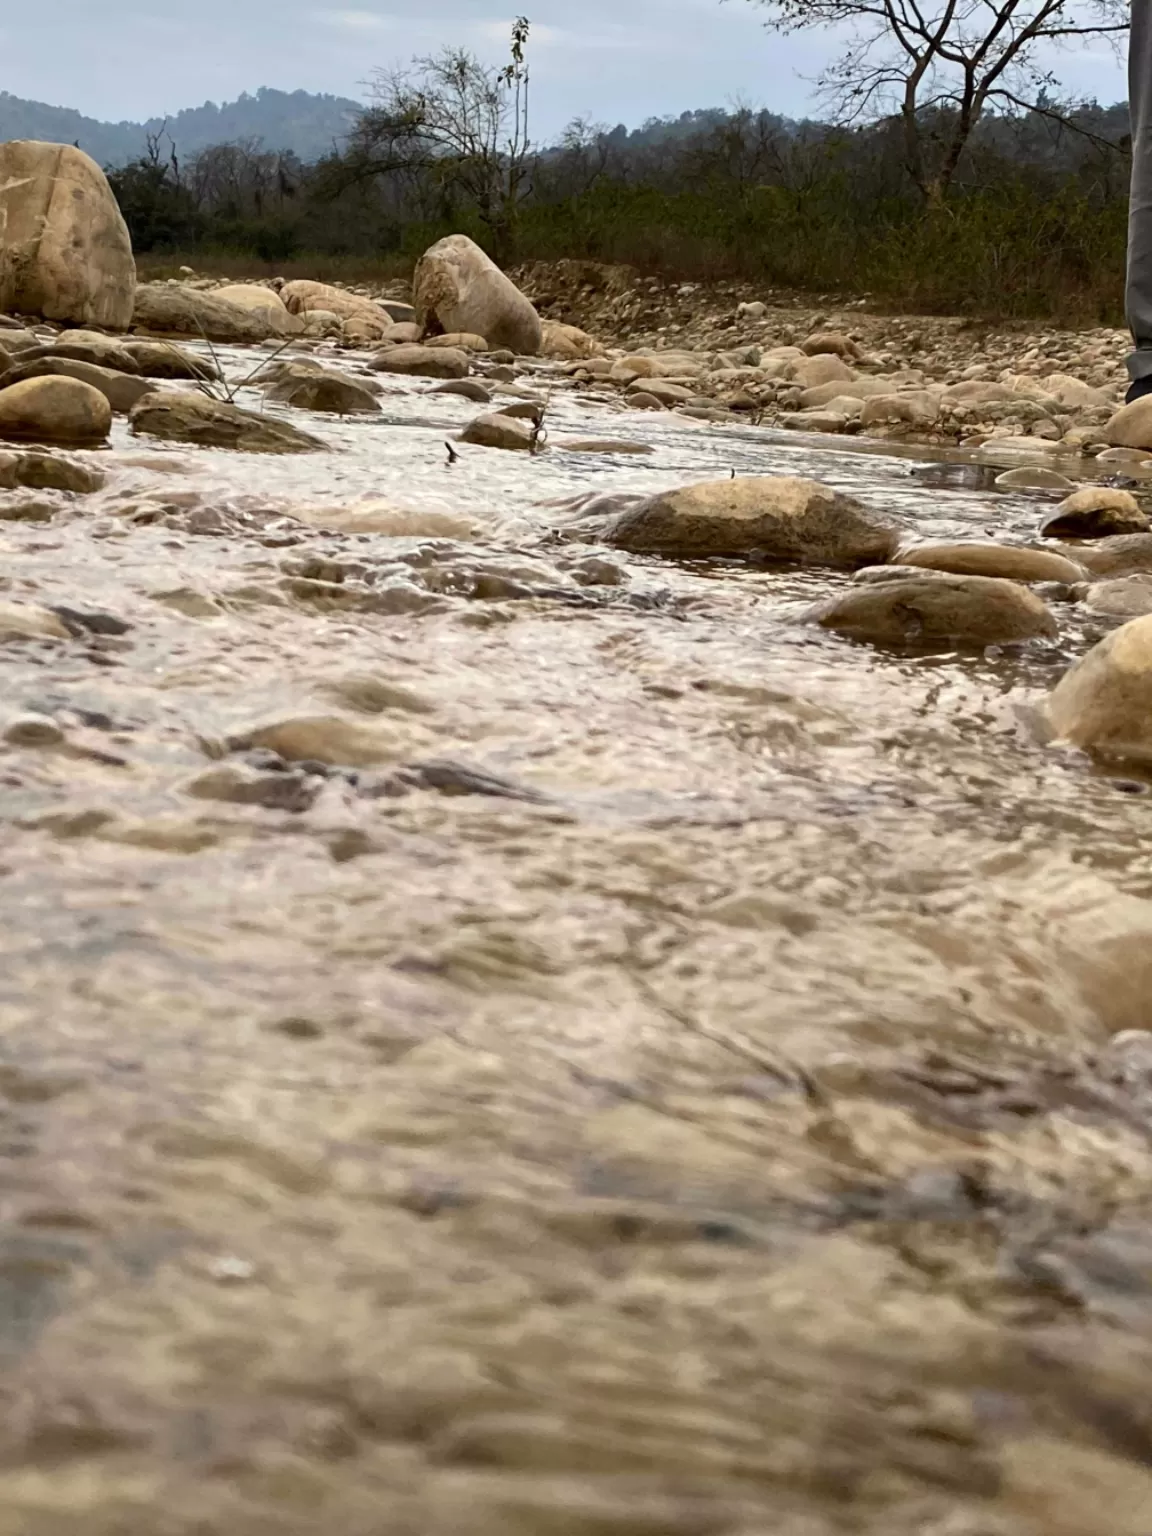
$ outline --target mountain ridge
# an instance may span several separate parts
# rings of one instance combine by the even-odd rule
[[[74,109],[20,98],[5,91],[0,92],[0,141],[29,138],[76,144],[103,166],[120,166],[146,153],[149,135],[162,134],[165,154],[174,146],[178,156],[187,157],[213,144],[259,139],[264,150],[290,152],[309,162],[331,151],[348,132],[363,104],[340,96],[263,88],[220,105],[208,100],[199,107],[186,108],[167,118],[111,123],[88,117]]]

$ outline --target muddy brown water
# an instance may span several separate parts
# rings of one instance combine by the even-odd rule
[[[149,445],[116,430],[106,489],[35,523],[0,522],[1,595],[71,609],[72,640],[4,645],[0,769],[0,1534],[22,1536],[1145,1536],[1152,1527],[1152,1038],[1152,920],[1152,801],[1032,736],[1027,707],[1098,634],[1064,601],[1058,641],[1004,654],[895,657],[811,631],[797,615],[847,577],[636,561],[570,539],[571,498],[739,473],[806,473],[852,491],[926,536],[1031,537],[1050,502],[961,483],[920,484],[906,457],[749,428],[720,428],[553,395],[550,451],[539,458],[442,446],[476,408],[390,380],[383,420],[306,420],[337,452],[282,460]],[[568,436],[647,441],[649,458],[577,456],[555,446]]]

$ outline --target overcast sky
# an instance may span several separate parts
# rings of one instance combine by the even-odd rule
[[[447,43],[467,46],[495,62],[504,55],[511,17],[487,0],[209,0],[169,8],[148,0],[10,0],[0,8],[0,88],[18,96],[71,107],[103,120],[141,119],[268,86],[363,96],[362,82],[374,66],[396,62]],[[810,78],[833,50],[825,35],[783,40],[763,30],[763,11],[742,0],[522,0],[534,26],[530,54],[535,84],[534,133],[546,139],[577,115],[599,122],[637,124],[651,116],[741,102],[801,116],[811,100]],[[1056,65],[1063,83],[1072,91],[1110,103],[1126,96],[1122,75],[1106,48],[1064,54]]]

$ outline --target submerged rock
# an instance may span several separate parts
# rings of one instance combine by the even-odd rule
[[[909,546],[901,549],[895,562],[906,567],[919,567],[945,573],[1004,578],[1021,582],[1078,582],[1085,579],[1086,571],[1071,559],[1052,551],[986,542],[940,542]]]
[[[912,575],[897,577],[855,588],[812,610],[810,620],[849,638],[884,645],[924,647],[985,646],[1055,636],[1058,627],[1049,609],[1037,595],[1015,581],[980,576]]]
[[[649,455],[655,451],[650,445],[622,439],[579,439],[559,442],[553,446],[567,452],[603,454]]]
[[[1146,531],[1152,521],[1130,491],[1092,485],[1074,492],[1061,503],[1053,516],[1042,525],[1041,532],[1047,537],[1081,539],[1090,539]]]
[[[81,444],[92,444],[105,440],[111,427],[112,409],[105,395],[90,384],[66,377],[44,377],[30,379],[0,388],[0,438]]]
[[[399,759],[404,753],[406,740],[400,732],[382,724],[367,724],[335,715],[301,715],[287,717],[254,727],[229,738],[226,744],[230,751],[249,751],[255,748],[269,749],[287,762],[316,762],[331,766],[362,767]]]
[[[0,642],[17,639],[66,639],[70,637],[70,632],[58,616],[50,610],[35,605],[11,602],[0,598]]]
[[[79,494],[89,494],[102,488],[105,482],[103,471],[86,463],[41,451],[31,450],[23,452],[0,450],[0,489],[16,489],[58,490]]]
[[[1063,677],[1047,700],[1045,714],[1056,736],[1107,759],[1129,760],[1152,766],[1152,615],[1133,619],[1100,642]]]
[[[1060,472],[1041,467],[1024,466],[998,474],[994,482],[997,488],[1007,490],[1069,491],[1074,490],[1074,482]],[[991,446],[998,449],[1003,445],[995,441]]]
[[[1089,544],[1067,546],[1064,552],[1088,569],[1091,574],[1098,577],[1115,577],[1152,571],[1152,532],[1111,536]]]
[[[684,558],[749,557],[777,563],[795,563],[849,568],[886,561],[896,549],[897,530],[853,499],[811,480],[788,477],[748,477],[698,484],[658,494],[623,512],[604,531],[605,542],[630,551]]]
[[[1133,618],[1152,612],[1152,572],[1097,582],[1090,587],[1084,599],[1084,606],[1091,612],[1112,617]]]
[[[294,453],[327,449],[327,444],[286,422],[192,393],[151,393],[131,411],[130,430],[136,435],[144,435],[205,446],[263,453]]]

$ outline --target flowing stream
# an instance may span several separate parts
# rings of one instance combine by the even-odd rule
[[[803,611],[849,576],[633,559],[574,537],[586,499],[738,474],[805,474],[851,492],[921,536],[1033,539],[1049,500],[997,492],[976,455],[935,462],[780,432],[636,412],[556,389],[544,455],[444,446],[478,407],[387,377],[382,417],[338,420],[284,411],[335,451],[282,458],[187,449],[130,438],[118,421],[104,490],[0,529],[0,598],[69,609],[72,640],[8,643],[0,653],[0,1044],[0,1536],[1147,1536],[1152,1506],[1152,1035],[1152,850],[1147,789],[1037,738],[1030,707],[1107,627],[1057,592],[1058,640],[1000,652],[901,657],[802,624]],[[570,453],[565,440],[610,437],[648,444],[650,455]],[[247,373],[254,354],[224,351],[229,374]]]

